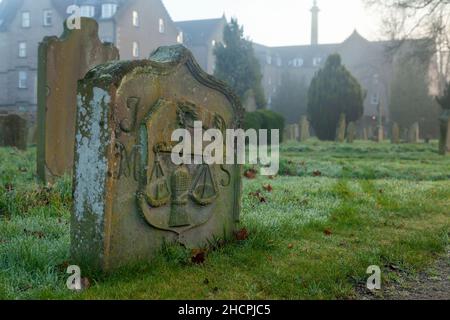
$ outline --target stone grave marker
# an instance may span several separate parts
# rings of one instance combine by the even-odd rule
[[[310,125],[308,120],[306,116],[302,116],[300,121],[299,128],[299,141],[302,142],[303,142],[309,139],[310,137]]]
[[[6,114],[4,115],[0,115],[0,146],[15,147],[21,150],[27,150],[27,120],[19,115],[15,114]]]
[[[440,129],[439,148],[439,152],[441,155],[445,155],[450,152],[450,110],[445,110],[443,114],[441,115],[440,120]]]
[[[192,129],[195,121],[202,121],[204,129],[214,128],[223,132],[227,129],[241,128],[244,111],[235,95],[221,82],[202,71],[189,51],[182,46],[160,47],[148,60],[111,62],[94,68],[78,84],[78,118],[75,147],[74,186],[74,207],[71,219],[71,245],[72,263],[89,268],[108,270],[131,263],[149,260],[160,250],[164,243],[179,243],[189,248],[202,248],[215,239],[231,238],[239,220],[241,195],[241,165],[223,165],[189,164],[178,166],[171,161],[172,148],[179,142],[171,142],[171,135],[175,129]],[[196,150],[195,157],[201,157]],[[188,158],[195,158],[191,152]]]
[[[408,131],[408,142],[411,143],[418,143],[419,141],[419,123],[415,122],[417,123],[412,124],[409,130]]]
[[[392,125],[391,139],[391,143],[394,144],[399,144],[400,142],[400,129],[398,123],[394,122]]]
[[[336,133],[336,141],[341,143],[345,141],[346,123],[346,118],[345,114],[341,114],[339,120]]]
[[[356,126],[354,122],[350,122],[348,125],[347,130],[347,142],[349,143],[353,143],[355,139],[356,133]]]
[[[83,78],[86,73],[95,66],[111,60],[119,60],[119,51],[112,44],[102,44],[98,37],[98,24],[94,19],[82,18],[81,23],[81,29],[68,30],[64,23],[64,31],[61,37],[47,37],[39,44],[38,83],[38,117],[37,174],[43,182],[52,181],[56,178],[72,172],[75,129],[77,81]]]

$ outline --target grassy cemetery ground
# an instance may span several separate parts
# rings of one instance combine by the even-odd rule
[[[176,246],[167,246],[153,262],[124,269],[107,276],[90,276],[90,288],[82,293],[73,293],[67,290],[65,270],[69,262],[69,220],[71,201],[70,179],[63,179],[51,187],[40,187],[35,180],[35,149],[24,152],[6,148],[0,149],[0,298],[26,298],[101,299],[111,298],[164,299],[174,298],[239,299],[252,299],[355,298],[367,279],[366,270],[369,265],[381,266],[383,283],[394,284],[401,282],[404,275],[414,277],[433,264],[447,252],[450,220],[450,159],[437,155],[437,144],[405,145],[378,144],[370,142],[357,142],[353,145],[317,142],[313,140],[305,144],[289,143],[282,146],[281,170],[279,177],[259,177],[244,180],[242,227],[248,230],[248,238],[244,231],[238,237],[245,241],[235,240],[225,246],[220,240],[214,241],[215,249],[207,253],[205,261],[201,264],[192,261],[190,252]]]

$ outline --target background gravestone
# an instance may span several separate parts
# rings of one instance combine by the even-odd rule
[[[353,143],[355,139],[356,131],[356,126],[354,122],[350,122],[348,125],[347,130],[347,142],[349,143]]]
[[[181,46],[159,48],[149,60],[113,62],[99,66],[89,72],[83,80],[79,82],[78,117],[76,140],[74,176],[74,207],[71,220],[71,247],[73,263],[89,268],[109,270],[133,262],[151,259],[164,243],[178,242],[189,248],[199,248],[218,238],[224,239],[232,236],[240,215],[241,189],[241,165],[174,165],[171,160],[172,147],[176,144],[170,141],[174,130],[182,128],[192,131],[194,121],[202,121],[205,129],[214,128],[223,132],[227,129],[241,128],[244,111],[235,95],[228,90],[225,85],[202,71],[188,50]]]
[[[417,123],[412,124],[409,130],[408,131],[408,142],[411,143],[418,143],[419,141],[419,123],[415,122]]]
[[[8,114],[6,115],[0,115],[0,146],[15,147],[21,150],[27,150],[27,120],[24,118],[16,114]]]
[[[391,139],[391,143],[394,144],[399,144],[400,142],[400,130],[399,126],[395,121],[392,125]]]
[[[345,141],[346,125],[346,118],[345,114],[341,114],[339,120],[337,128],[336,137],[336,141],[341,143]]]
[[[440,118],[440,130],[439,149],[439,153],[443,155],[445,155],[450,152],[450,110],[445,110],[441,117]]]
[[[118,51],[112,44],[102,44],[98,37],[98,24],[94,19],[82,18],[81,23],[81,29],[68,30],[64,22],[64,32],[60,38],[47,36],[39,46],[38,83],[38,137],[37,160],[37,173],[42,181],[52,181],[57,177],[72,173],[75,128],[77,81],[83,78],[86,73],[95,66],[108,61],[120,59]]]
[[[368,139],[368,129],[365,127],[364,126],[362,133],[362,140],[367,141]]]
[[[309,139],[310,137],[310,125],[308,120],[306,116],[302,116],[300,121],[299,128],[299,141],[302,142],[303,142]]]

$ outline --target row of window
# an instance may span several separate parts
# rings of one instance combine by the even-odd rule
[[[298,67],[302,67],[304,64],[304,60],[301,58],[294,58],[288,62],[288,66]],[[316,57],[314,58],[313,59],[313,65],[317,67],[318,66],[320,66],[322,62],[322,58],[320,57]],[[268,55],[266,57],[266,63],[271,66],[274,62],[272,56]],[[275,62],[275,64],[279,67],[283,66],[283,62],[280,57],[276,57]]]
[[[28,11],[23,11],[21,15],[21,24],[22,28],[30,28],[31,26],[31,13]],[[43,26],[52,26],[53,22],[53,11],[51,10],[43,10]]]
[[[111,18],[116,13],[117,9],[117,4],[102,4],[102,13],[101,18]],[[87,5],[88,6],[80,6],[80,15],[83,17],[95,17],[95,7]],[[31,13],[28,11],[23,11],[21,15],[21,24],[22,28],[31,28]],[[53,10],[43,10],[43,26],[52,26],[53,22]],[[139,12],[133,10],[132,17],[132,22],[133,26],[138,27],[140,26]],[[164,19],[160,18],[158,22],[158,28],[160,33],[165,33],[165,23]]]

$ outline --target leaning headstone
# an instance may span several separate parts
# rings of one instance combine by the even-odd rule
[[[308,120],[306,116],[302,116],[300,121],[299,128],[299,141],[302,142],[303,142],[309,139],[310,137],[310,125]]]
[[[81,29],[68,30],[65,23],[62,37],[46,37],[39,46],[38,85],[38,136],[37,159],[37,173],[41,180],[52,182],[55,178],[72,173],[74,151],[75,124],[77,97],[77,81],[83,78],[86,73],[95,66],[111,60],[119,60],[119,52],[112,44],[102,44],[98,37],[98,24],[94,19],[82,18],[81,23]]]
[[[356,126],[354,122],[350,122],[348,125],[347,130],[347,142],[349,143],[353,143],[355,139],[356,133]]]
[[[445,155],[450,152],[450,110],[447,110],[441,115],[440,120],[440,129],[439,148],[439,152],[441,155]]]
[[[399,144],[400,142],[400,130],[399,126],[395,121],[392,126],[391,139],[391,143],[394,144]]]
[[[345,141],[346,125],[346,118],[345,114],[341,114],[339,120],[336,133],[336,141],[341,143]]]
[[[419,141],[419,122],[418,124],[417,122],[413,124],[408,131],[408,142],[411,143],[418,143]]]
[[[194,121],[202,121],[204,130],[213,128],[225,133],[226,129],[241,129],[244,111],[237,97],[220,82],[203,72],[187,49],[182,46],[160,47],[148,60],[112,62],[93,68],[79,84],[74,175],[74,207],[71,220],[71,251],[74,264],[90,268],[107,270],[131,263],[149,260],[160,250],[164,243],[179,243],[189,248],[202,248],[215,239],[226,239],[233,236],[240,216],[241,190],[241,165],[174,164],[171,159],[173,147],[179,143],[170,141],[175,129],[193,130]],[[194,153],[182,154],[190,159],[201,157],[200,150],[194,149]]]
[[[0,115],[0,146],[15,147],[21,150],[27,150],[27,120],[24,118],[16,114],[9,114],[7,115]]]

